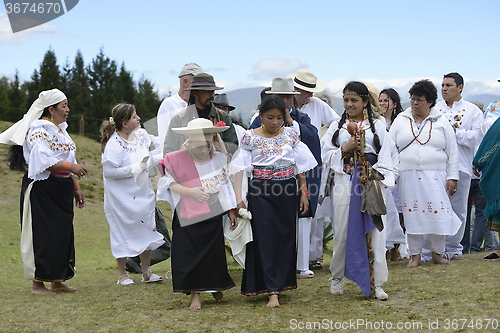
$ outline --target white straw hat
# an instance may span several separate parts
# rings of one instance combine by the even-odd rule
[[[294,84],[292,78],[274,78],[272,82],[272,86],[270,91],[267,91],[264,93],[269,94],[288,94],[292,95],[296,94],[300,94],[300,93],[294,90]]]
[[[299,69],[296,73],[288,74],[287,77],[292,78],[294,82],[294,86],[303,90],[311,92],[320,92],[324,90],[323,84],[318,80],[316,75],[312,71],[308,69]]]
[[[225,125],[225,123],[221,122],[220,126],[215,125],[209,120],[205,118],[196,118],[187,123],[187,127],[173,128],[171,129],[176,133],[188,135],[188,141],[213,141],[213,134],[225,131],[230,127]]]

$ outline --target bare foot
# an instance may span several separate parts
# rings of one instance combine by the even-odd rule
[[[276,295],[270,295],[269,298],[269,300],[266,306],[267,307],[273,308],[274,307],[278,307],[280,306],[278,297],[280,296]]]
[[[223,293],[219,291],[217,292],[213,292],[212,295],[217,302],[221,302],[221,301],[223,297]]]
[[[51,286],[50,290],[53,291],[59,291],[74,292],[78,290],[78,289],[67,285],[61,282],[51,282]]]
[[[459,254],[454,254],[451,259],[452,260],[460,260],[464,259],[464,256]]]
[[[46,288],[43,282],[33,281],[32,290],[32,294],[37,295],[55,295],[55,293],[50,290]]]
[[[411,256],[411,260],[407,265],[408,268],[415,268],[421,265],[421,259],[420,254],[416,254],[418,255],[413,255]]]
[[[440,254],[432,252],[432,262],[436,264],[449,264],[449,260],[444,259]]]
[[[201,309],[201,305],[200,294],[198,293],[193,293],[195,292],[191,293],[191,301],[190,310],[199,310]]]

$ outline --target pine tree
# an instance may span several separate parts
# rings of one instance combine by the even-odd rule
[[[10,117],[10,105],[8,96],[9,82],[8,78],[4,76],[3,75],[0,79],[0,120],[7,121],[13,121]]]
[[[40,82],[39,91],[47,90],[56,88],[60,88],[61,80],[59,68],[55,54],[53,50],[49,49],[46,53],[43,61],[40,67]]]
[[[161,101],[158,96],[158,92],[154,88],[153,83],[147,79],[142,75],[139,81],[138,86],[138,93],[135,104],[137,112],[143,120],[140,121],[144,122],[156,116],[159,107],[161,103]]]
[[[80,129],[80,125],[84,126],[82,129],[86,135],[88,125],[85,119],[87,116],[92,117],[93,103],[89,86],[89,79],[88,75],[81,52],[78,50],[71,72],[70,79],[68,83],[67,94],[69,100],[70,114],[68,121],[69,129],[71,133],[79,133]],[[85,123],[81,124],[82,115]]]
[[[135,83],[134,83],[132,74],[126,70],[124,62],[122,63],[118,77],[116,90],[115,91],[115,97],[117,102],[121,102],[130,104],[134,104],[136,93]]]
[[[23,115],[26,111],[25,107],[26,99],[26,92],[21,86],[19,78],[19,73],[17,69],[13,80],[10,80],[8,87],[8,95],[10,110],[6,119],[13,122],[21,119]]]

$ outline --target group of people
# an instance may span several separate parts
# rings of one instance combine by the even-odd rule
[[[303,69],[284,78],[274,78],[271,87],[263,90],[258,111],[248,130],[234,124],[229,114],[232,109],[225,94],[215,94],[221,87],[196,63],[188,63],[181,69],[179,92],[163,101],[158,112],[158,138],[149,134],[142,127],[135,106],[121,103],[115,106],[101,128],[101,142],[104,183],[104,209],[110,228],[111,249],[118,266],[117,284],[123,286],[135,284],[127,270],[142,273],[142,283],[159,282],[164,278],[151,272],[150,265],[171,257],[173,291],[191,296],[190,309],[197,310],[202,307],[201,294],[210,292],[216,301],[221,301],[224,291],[235,286],[227,268],[224,233],[237,232],[238,237],[229,237],[231,244],[245,249],[241,294],[249,296],[268,293],[267,307],[279,307],[279,296],[284,290],[297,288],[297,278],[312,278],[315,270],[322,268],[323,232],[325,219],[332,221],[334,232],[330,293],[343,294],[345,277],[356,282],[365,295],[384,300],[389,298],[381,286],[388,280],[387,251],[407,243],[410,268],[418,267],[424,260],[446,265],[452,259],[463,259],[462,242],[467,225],[467,206],[475,153],[474,166],[491,185],[481,186],[487,201],[484,213],[492,230],[499,230],[500,195],[493,185],[497,175],[494,171],[499,132],[485,134],[487,126],[480,108],[462,99],[463,79],[459,73],[445,74],[442,84],[443,101],[439,102],[437,90],[430,80],[417,81],[410,89],[410,108],[403,110],[399,95],[392,87],[375,93],[373,85],[350,81],[343,90],[344,110],[340,116],[323,100],[312,95],[324,90],[313,71]],[[11,169],[26,170],[21,189],[22,253],[26,278],[33,281],[32,293],[46,295],[77,289],[62,283],[74,276],[73,201],[81,209],[87,203],[77,181],[87,173],[86,168],[75,161],[76,146],[67,132],[68,100],[62,91],[55,89],[41,92],[24,118],[0,135],[0,142],[10,144],[9,159]],[[172,242],[156,205],[156,200],[168,201],[172,208]],[[161,174],[156,194],[153,188],[149,174],[157,166]],[[250,223],[242,223],[246,211],[251,213]],[[494,252],[490,259],[500,258],[500,253]]]

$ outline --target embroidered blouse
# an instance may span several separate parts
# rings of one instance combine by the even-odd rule
[[[34,121],[30,126],[23,147],[23,154],[28,166],[28,178],[35,180],[44,180],[48,178],[51,172],[46,169],[61,161],[76,163],[75,155],[76,153],[76,146],[66,130],[68,125],[65,121],[58,126],[47,120],[38,119]]]

